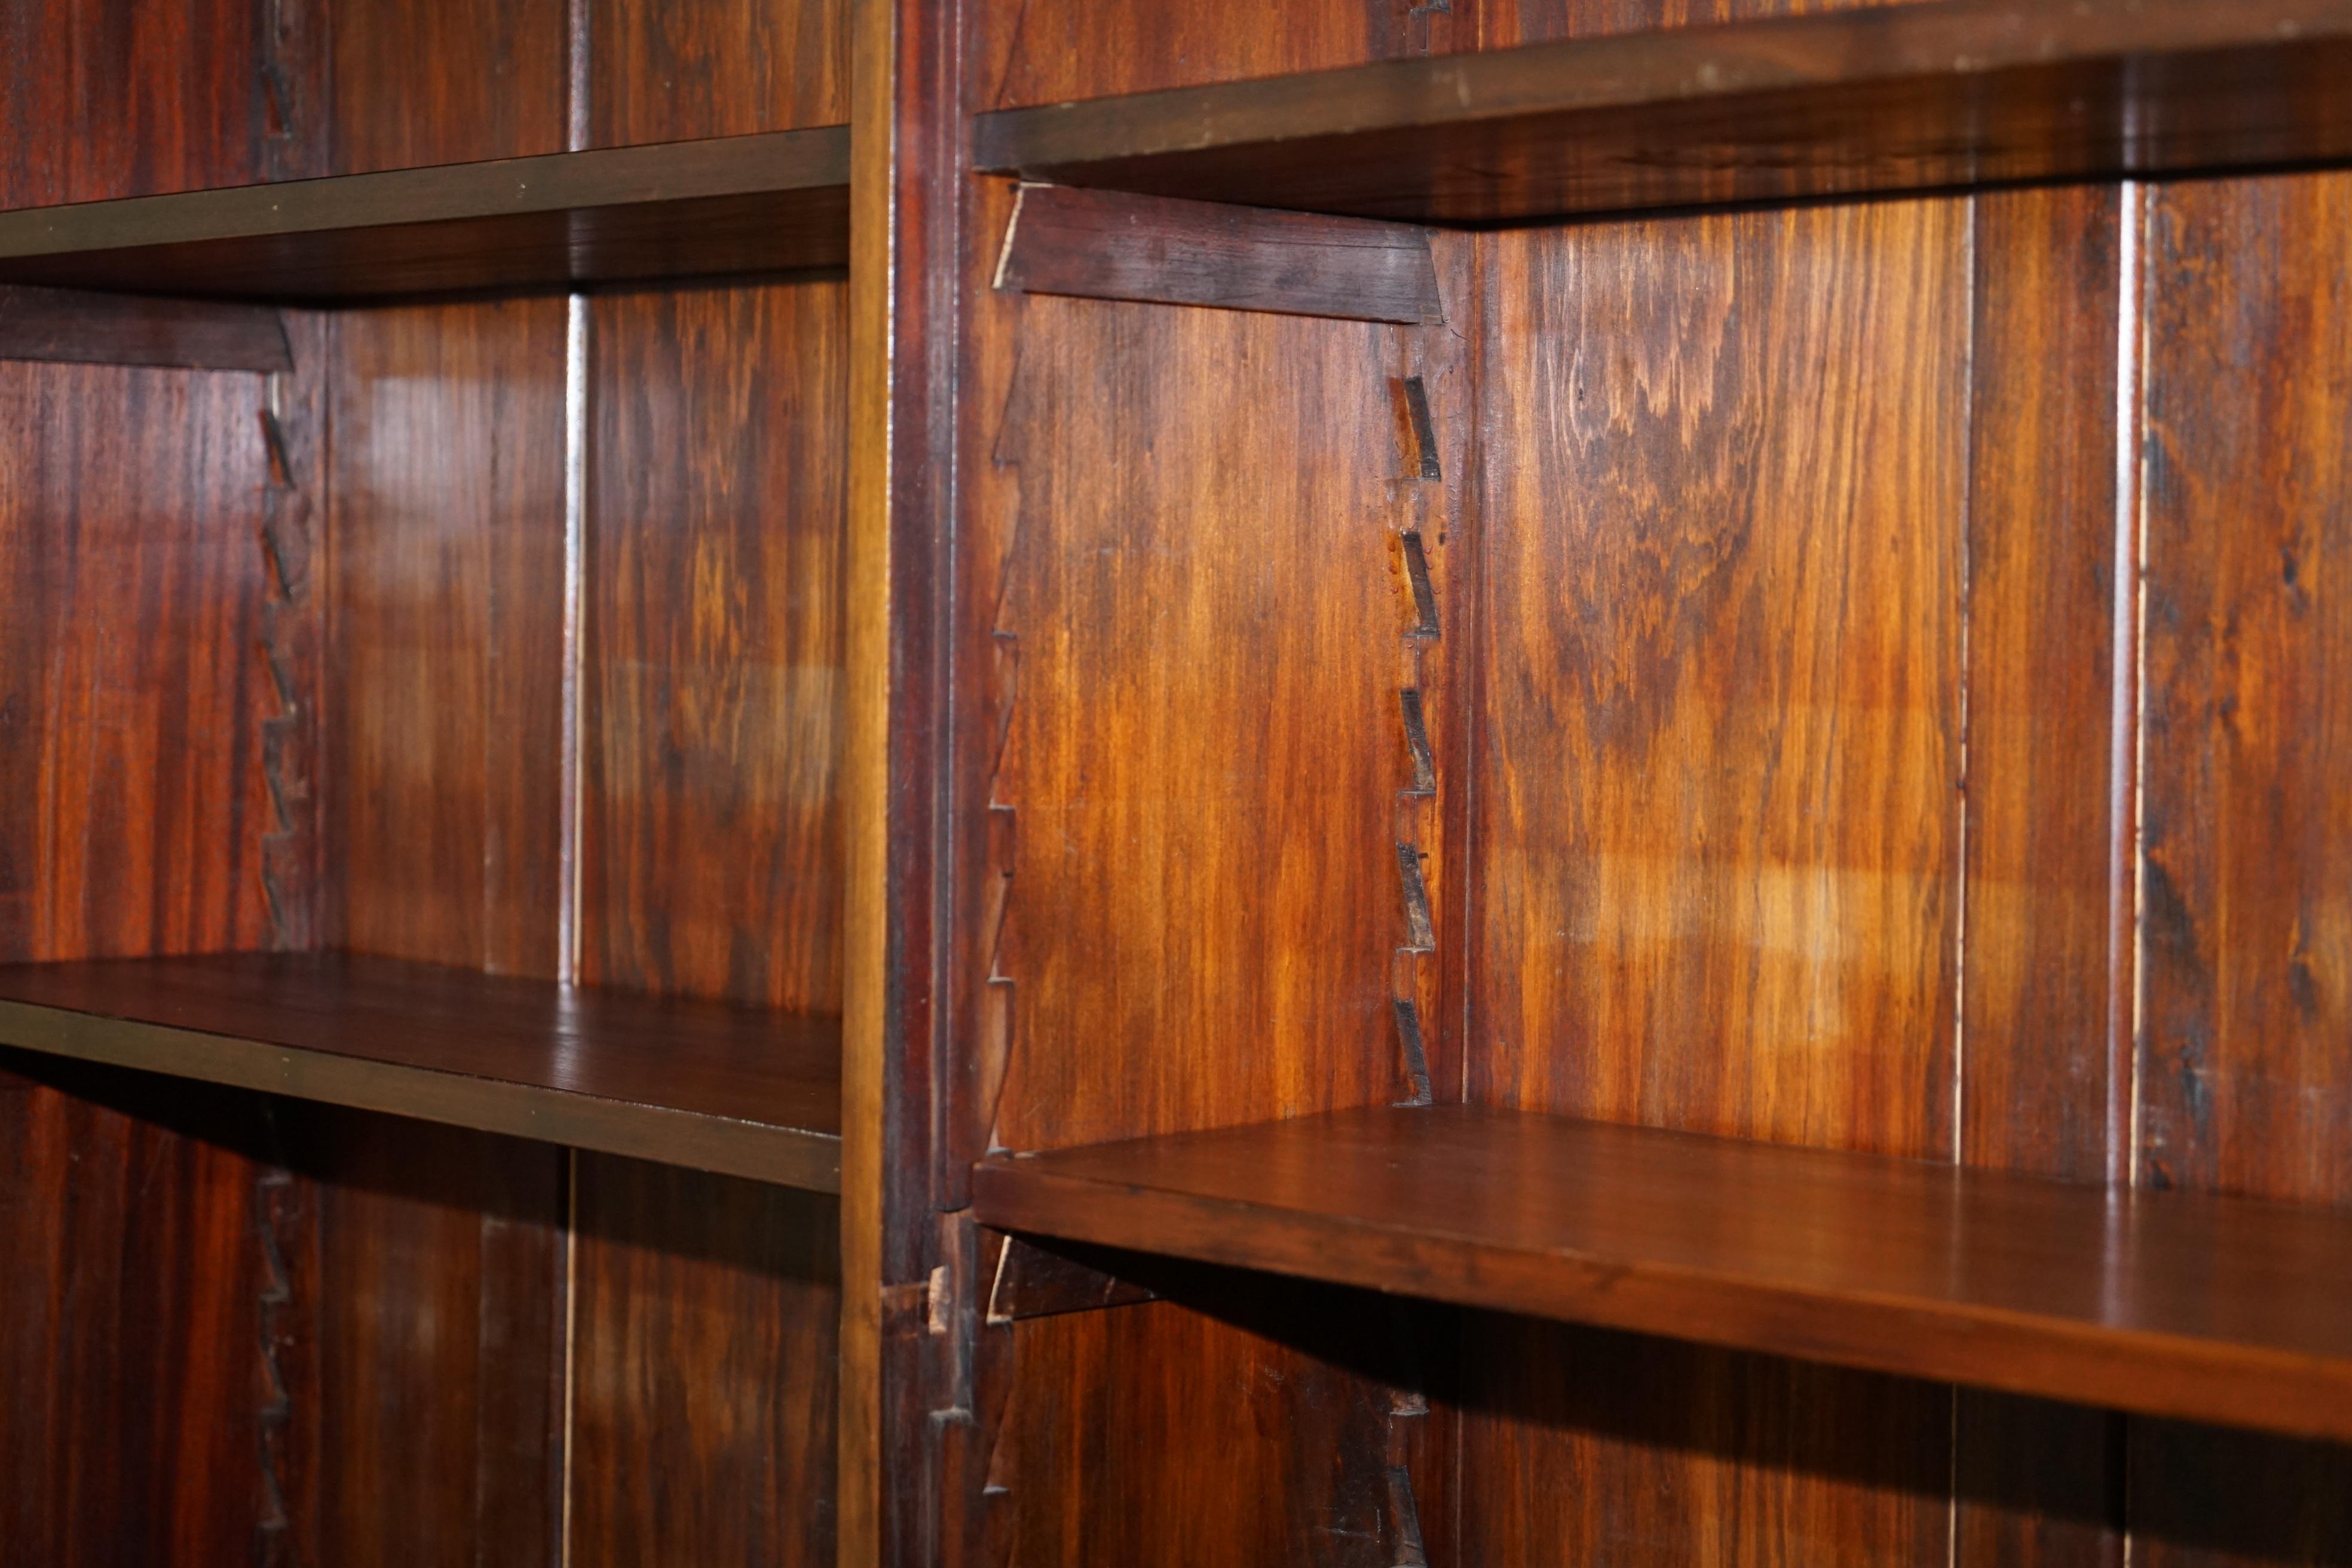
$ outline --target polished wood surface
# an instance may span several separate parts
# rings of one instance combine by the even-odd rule
[[[2145,1001],[2135,1171],[2147,1186],[2352,1205],[2352,1058],[2347,1052],[2352,923],[2347,921],[2348,696],[2341,676],[2352,650],[2352,598],[2341,592],[2349,468],[2340,434],[2352,405],[2352,276],[2336,237],[2352,214],[2352,177],[2332,174],[2162,187],[2148,193],[2145,367],[2147,594],[2144,908]],[[2131,1431],[2129,1491],[2156,1540],[2141,1560],[2176,1568],[2257,1561],[2352,1561],[2352,1454],[2343,1447],[2222,1438],[2186,1426],[2139,1424]]]
[[[2331,1210],[2069,1184],[1919,1162],[1759,1144],[1473,1107],[1378,1108],[1244,1128],[991,1160],[974,1173],[975,1212],[988,1224],[1454,1300],[2156,1413],[2336,1438],[2352,1436],[2352,1328],[2337,1307],[2352,1279],[2352,1223]]]
[[[834,1563],[836,1344],[840,1310],[839,1205],[829,1196],[599,1155],[580,1157],[574,1210],[577,1254],[569,1561],[584,1568],[677,1563],[707,1568],[825,1568]]]
[[[568,79],[566,0],[509,0],[492,6],[451,0],[278,0],[271,11],[281,27],[290,19],[324,37],[321,80],[289,84],[275,117],[286,136],[328,160],[310,174],[339,175],[562,153],[567,148]]]
[[[284,328],[276,312],[264,307],[210,301],[175,300],[16,286],[0,286],[0,359],[268,372],[292,368]]]
[[[385,959],[334,954],[247,954],[204,958],[12,966],[0,971],[0,1039],[19,1047],[747,1174],[823,1190],[838,1181],[838,1025],[832,1020],[683,1000],[667,1001]]]
[[[1426,233],[1412,226],[1040,185],[1022,188],[1004,240],[995,287],[1041,293],[1408,323],[1442,322],[1444,311]]]
[[[836,127],[646,147],[561,153],[0,213],[0,281],[254,299],[331,300],[841,266],[846,258],[846,131]]]
[[[843,285],[824,283],[604,295],[588,305],[589,469],[584,500],[581,700],[580,973],[583,982],[806,1012],[839,1012],[842,880],[837,770],[842,707],[844,531]]]
[[[331,945],[367,953],[552,980],[562,973],[565,506],[566,309],[561,300],[531,300],[428,305],[343,313],[332,319],[331,442],[327,478],[333,548],[323,563],[333,635],[327,653],[324,933]]]
[[[2332,87],[2352,52],[2352,9],[2341,0],[2114,0],[2053,7],[2011,0],[1956,0],[1544,44],[999,110],[978,121],[977,166],[1062,183],[1313,211],[1464,223],[2089,175],[2170,173],[2333,158],[2352,154],[2352,124]]]
[[[846,75],[850,6],[842,0],[583,0],[575,8],[586,34],[585,144],[597,147],[730,136],[845,123],[849,117]]]

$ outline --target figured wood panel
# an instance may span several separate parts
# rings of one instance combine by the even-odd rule
[[[1393,812],[1409,775],[1397,695],[1414,612],[1400,537],[1414,520],[1391,415],[1391,329],[1283,317],[1031,298],[1022,308],[1019,373],[994,430],[995,503],[1016,510],[995,620],[1000,689],[1016,690],[990,801],[1013,838],[998,974],[1010,981],[1011,1050],[994,1114],[975,1108],[1003,1146],[1031,1148],[1246,1121],[1407,1095],[1387,990],[1391,955],[1408,937]]]
[[[1960,1157],[1966,1163],[2103,1183],[2121,1152],[2120,1116],[2130,1100],[2130,889],[2126,872],[2129,775],[2131,714],[2118,716],[2116,675],[2117,374],[2126,253],[2124,224],[2137,221],[2137,205],[2116,186],[2074,186],[1982,195],[1976,199],[1967,659],[1967,896],[1960,1064]],[[1964,1563],[2104,1564],[2120,1554],[2121,1424],[2105,1411],[1962,1391],[1959,1396],[1956,1550]]]
[[[346,313],[337,321],[331,479],[332,584],[328,815],[331,941],[364,952],[548,978],[557,974],[562,773],[565,314],[562,301],[521,300]]]
[[[847,84],[850,6],[842,0],[583,0],[589,37],[587,145],[607,146],[845,123],[849,119]]]
[[[480,1562],[551,1566],[557,1560],[563,1431],[565,1153],[555,1148],[357,1112],[288,1106],[278,1112],[289,1159],[300,1178],[304,1247],[285,1260],[291,1294],[279,1363],[310,1484],[289,1500],[289,1522],[309,1563],[469,1568]]]
[[[0,108],[0,208],[89,200],[249,182],[269,176],[268,123],[258,81],[268,46],[260,5],[250,0],[22,0],[0,10],[0,58],[8,62]]]
[[[585,546],[580,972],[585,981],[803,1010],[837,1012],[841,999],[842,851],[837,789],[843,662],[845,287],[824,282],[599,298],[592,304],[589,378],[592,429]]]
[[[0,450],[0,956],[43,959],[268,946],[272,931],[261,879],[261,839],[272,825],[260,753],[263,721],[278,709],[259,648],[268,587],[260,532],[268,468],[258,419],[265,384],[259,376],[0,363],[0,426],[16,433]]]
[[[583,1568],[832,1563],[837,1340],[840,1310],[838,1205],[830,1197],[586,1154],[576,1165],[577,1289],[570,1562]]]
[[[2149,195],[2146,396],[2147,697],[2144,826],[2145,1026],[2141,1046],[2137,1173],[2147,1185],[2238,1192],[2337,1205],[2352,1203],[2352,697],[2341,676],[2352,656],[2352,518],[2346,513],[2352,485],[2352,269],[2336,241],[2352,212],[2352,179],[2333,174],[2164,186]],[[2352,1561],[2352,1453],[2140,1424],[2131,1433],[2136,1562],[2175,1564]]]
[[[265,372],[293,369],[286,334],[277,311],[259,306],[150,298],[0,285],[0,359]]]
[[[1966,209],[1937,201],[1529,233],[1494,241],[1485,405],[1491,449],[1483,500],[1485,738],[1480,755],[1472,1100],[1788,1142],[1928,1155],[1950,1150],[1958,839],[1959,596],[1965,477]]]
[[[331,13],[332,163],[326,173],[347,174],[552,153],[565,150],[568,109],[568,22],[565,0],[506,0],[488,5],[462,0],[334,0]]]
[[[262,1254],[253,1237],[256,1176],[248,1118],[210,1116],[221,1102],[115,1079],[89,1098],[13,1079],[0,1085],[0,1251],[9,1261],[0,1296],[0,1384],[8,1415],[0,1435],[0,1526],[12,1561],[123,1568],[151,1564],[267,1561],[268,1503],[262,1470]]]

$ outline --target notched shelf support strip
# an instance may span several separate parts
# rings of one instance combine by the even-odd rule
[[[266,373],[291,371],[293,361],[279,312],[268,307],[240,303],[145,297],[26,286],[0,285],[0,359],[26,361]]]
[[[1023,186],[1005,237],[994,285],[1001,289],[1096,299],[1175,304],[1403,324],[1442,323],[1444,311],[1426,231],[1415,226],[1047,185]]]

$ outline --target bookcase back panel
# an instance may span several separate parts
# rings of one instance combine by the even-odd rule
[[[268,945],[273,930],[262,877],[263,839],[276,828],[263,762],[264,724],[278,711],[264,652],[272,590],[262,536],[270,472],[260,424],[268,385],[262,375],[0,363],[0,424],[12,433],[0,459],[0,959],[17,961],[200,952]]]
[[[1584,37],[1668,27],[1696,26],[1788,16],[1918,3],[1922,0],[1477,0],[1486,47],[1494,47],[1559,38]]]
[[[845,289],[838,281],[599,296],[590,304],[582,689],[581,975],[583,981],[815,1012],[837,1012],[841,999],[842,847],[836,784],[844,688]]]
[[[837,0],[583,0],[588,28],[588,145],[600,146],[739,134],[847,122],[848,5]]]
[[[559,299],[350,311],[336,317],[331,494],[333,596],[326,806],[331,850],[330,940],[360,952],[553,979],[558,973],[562,844],[566,309]]]
[[[2144,1026],[2137,1065],[2137,1178],[2145,1184],[2352,1205],[2352,523],[2346,500],[2352,479],[2352,273],[2339,240],[2352,207],[2352,174],[2327,174],[2152,186],[2146,218],[2146,714],[2144,773]],[[2151,1538],[2137,1561],[2174,1565],[2257,1560],[2352,1562],[2352,1451],[2137,1421],[2130,1431],[2130,1497]]]
[[[327,164],[305,173],[344,174],[561,152],[567,148],[570,62],[565,0],[513,0],[488,6],[457,0],[279,0],[280,9],[306,31],[310,52],[319,61],[306,93],[284,115],[292,137]]]

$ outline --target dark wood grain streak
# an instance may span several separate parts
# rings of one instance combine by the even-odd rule
[[[2352,1223],[2327,1209],[2110,1190],[1885,1157],[1795,1149],[1473,1107],[1372,1108],[1244,1128],[990,1160],[974,1172],[974,1211],[989,1226],[1283,1272],[1444,1300],[2032,1394],[2314,1436],[2352,1436],[2352,1327],[2336,1306],[2352,1282]]]
[[[1030,292],[1408,323],[1439,323],[1444,317],[1426,233],[1412,226],[1041,185],[1024,187],[1005,239],[995,286]]]
[[[711,1002],[665,1001],[397,961],[334,954],[248,954],[194,959],[20,965],[0,968],[0,1040],[25,1048],[513,1134],[661,1159],[829,1191],[838,1180],[838,1026],[833,1019],[768,1013]]]
[[[0,281],[256,299],[344,299],[841,266],[846,260],[846,131],[837,127],[636,148],[607,149],[0,213]]]
[[[208,301],[178,300],[0,285],[0,359],[266,372],[292,368],[284,328],[274,311],[262,307]]]
[[[583,1156],[578,1165],[574,1447],[569,1561],[582,1568],[624,1568],[673,1563],[727,1568],[831,1564],[835,1560],[836,1349],[840,1309],[838,1205],[828,1197],[600,1156]]]
[[[1426,221],[1471,222],[2103,174],[2168,173],[2341,157],[2352,150],[2352,121],[2332,88],[2352,49],[2352,8],[2342,0],[2121,0],[2054,7],[2002,0],[1958,0],[1528,46],[992,112],[978,120],[977,166],[1064,184],[1289,208]]]
[[[2146,689],[2143,935],[2145,973],[2137,1169],[2146,1185],[2298,1200],[2344,1214],[2352,1199],[2352,698],[2341,676],[2352,656],[2352,595],[2345,591],[2352,477],[2352,269],[2338,240],[2352,214],[2352,176],[2330,174],[2170,185],[2149,194],[2146,309]],[[2177,1426],[2136,1424],[2130,1436],[2135,1561],[2173,1568],[2262,1562],[2343,1563],[2352,1559],[2352,1453],[2344,1448],[2225,1436]]]

